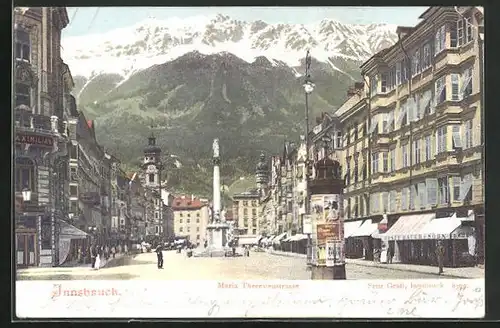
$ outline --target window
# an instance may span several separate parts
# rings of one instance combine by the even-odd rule
[[[257,211],[254,207],[252,210],[252,216],[255,216],[257,213]]]
[[[356,219],[359,215],[359,209],[358,211],[359,203],[359,196],[355,196],[357,197],[354,197],[354,217],[356,217]]]
[[[391,132],[395,130],[395,109],[392,109],[388,114],[389,116],[387,125],[388,127],[388,132]]]
[[[369,131],[369,134],[375,133],[376,135],[378,132],[378,127],[379,119],[378,115],[373,115],[371,118],[371,123]]]
[[[183,219],[179,219],[179,223],[183,223]]]
[[[342,148],[342,134],[339,130],[336,135],[336,148],[338,149]]]
[[[389,131],[388,124],[389,126],[389,120],[390,116],[389,113],[385,113],[387,114],[382,114],[382,133],[388,133]]]
[[[420,147],[421,147],[419,138],[418,140],[417,138],[413,143],[414,143],[413,148],[414,146],[414,162],[415,164],[419,164],[421,160],[421,151]]]
[[[387,173],[389,169],[388,160],[388,154],[387,152],[383,152],[382,154],[383,164],[383,172],[386,173]]]
[[[395,149],[391,149],[390,152],[390,172],[394,172],[396,169],[396,153]]]
[[[407,113],[408,109],[406,101],[402,101],[399,105],[399,112],[397,124],[400,127],[402,127],[406,125],[407,117],[408,116]]]
[[[200,217],[200,213],[198,211],[196,214],[196,217]]]
[[[243,214],[246,215],[248,215],[248,209],[246,208],[243,209]]]
[[[408,81],[408,63],[406,58],[405,57],[402,61],[402,83],[404,83]]]
[[[435,55],[439,54],[442,51],[446,48],[446,27],[447,26],[443,25],[437,31],[435,35]]]
[[[70,213],[77,214],[78,212],[79,207],[78,205],[78,201],[70,201],[69,204],[69,209]]]
[[[396,75],[395,73],[396,85],[399,86],[401,84],[402,80],[401,62],[397,62],[399,63],[396,63]]]
[[[26,106],[31,107],[31,89],[27,84],[21,83],[16,83],[16,87],[15,92],[16,92],[15,97],[15,107],[22,105]]]
[[[415,185],[411,185],[409,191],[410,189],[409,206],[411,210],[414,210],[416,207],[417,195],[417,186]]]
[[[243,201],[243,206],[248,206],[248,201]]]
[[[257,231],[256,229],[252,229],[252,234],[255,235],[256,235]]]
[[[440,205],[446,204],[449,202],[449,198],[448,181],[448,177],[441,177],[443,178],[438,178],[439,202]]]
[[[370,97],[372,97],[377,94],[377,84],[378,82],[376,76],[372,76],[371,78],[370,76]]]
[[[438,180],[433,178],[427,178],[426,181],[427,197],[427,201],[429,205],[433,206],[437,205],[437,198],[438,184]]]
[[[446,99],[446,77],[444,76],[442,77],[437,79],[435,83],[435,104],[437,105],[445,101]]]
[[[354,140],[357,140],[358,138],[358,126],[357,122],[355,122],[353,127],[354,129]]]
[[[420,50],[416,50],[412,57],[412,76],[416,76],[415,75],[420,73],[421,72],[420,55]]]
[[[379,157],[377,156],[380,155],[376,152],[375,151],[372,155],[372,174],[377,173],[379,172],[378,167],[378,161]]]
[[[431,45],[428,43],[423,46],[423,56],[422,69],[425,69],[431,66]]]
[[[183,232],[183,227],[180,227],[179,230],[179,232]]]
[[[473,72],[472,68],[467,68],[469,69],[465,69],[462,75],[462,85],[460,89],[460,96],[464,98],[465,98],[469,97],[472,93],[472,76]]]
[[[408,190],[410,190],[406,187],[404,188],[402,188],[401,201],[401,210],[408,210]]]
[[[388,192],[384,192],[382,193],[383,207],[383,212],[386,213],[388,212],[389,208],[389,196]]]
[[[402,168],[404,168],[408,167],[409,163],[408,162],[408,144],[404,144],[406,145],[402,145]]]
[[[427,161],[431,160],[431,135],[427,135],[426,137],[425,135],[425,161]]]
[[[257,226],[257,220],[256,219],[252,219],[252,225],[253,227]]]
[[[15,191],[21,191],[26,188],[32,191],[32,192],[36,191],[35,176],[35,167],[33,161],[27,158],[17,158],[15,164]]]
[[[469,120],[465,122],[464,127],[464,134],[465,144],[465,148],[469,148],[473,147],[473,120]]]
[[[196,220],[196,223],[200,223],[200,219],[198,217]]]
[[[452,136],[453,148],[456,149],[461,149],[463,145],[462,144],[461,136],[460,125],[453,125],[452,130]]]
[[[28,32],[20,29],[17,29],[15,33],[15,55],[17,60],[21,60],[25,61],[30,62],[30,36]]]
[[[395,86],[395,69],[391,69],[389,72],[388,89],[388,91],[390,91],[394,90]]]
[[[157,226],[155,226],[155,233],[159,233],[159,227]]]
[[[460,90],[459,86],[460,76],[459,74],[451,74],[451,91],[452,95],[451,100],[456,101],[461,100],[461,96],[459,92]]]
[[[200,234],[196,235],[196,239],[199,240],[200,240],[200,235],[198,235]]]
[[[350,184],[350,173],[351,175],[350,166],[351,158],[349,155],[346,159],[346,173],[345,184],[348,185]]]
[[[472,200],[472,187],[473,179],[472,174],[468,174],[463,177],[461,184],[460,199],[460,201],[463,201]]]
[[[461,177],[459,176],[454,176],[452,177],[453,189],[453,200],[456,201],[461,201],[461,197],[460,199],[461,193],[461,182],[462,184]]]
[[[181,216],[179,217],[183,217],[183,213],[178,214]]]
[[[75,185],[71,185],[69,186],[70,192],[70,196],[73,197],[77,197],[78,195],[78,187]]]
[[[188,225],[187,230],[187,232],[190,232],[190,227]]]
[[[159,216],[157,211],[156,213],[155,211],[155,219],[158,219],[158,215]]]
[[[354,162],[354,183],[357,183],[358,181],[358,162],[359,152],[356,157],[355,155]]]
[[[196,230],[198,233],[200,231],[200,227],[197,227]]]
[[[189,213],[188,212],[187,217],[190,217],[192,215]]]
[[[254,207],[258,205],[256,200],[252,200],[251,204],[253,205],[251,206],[255,206]]]
[[[154,183],[155,179],[155,175],[153,174],[149,174],[149,181],[150,183]]]
[[[436,132],[437,136],[436,135],[437,150],[437,154],[439,154],[444,152],[447,150],[446,143],[446,126],[441,126],[443,127],[439,127]]]
[[[459,26],[458,22],[455,26],[450,26],[450,47],[452,48],[456,48],[458,45],[458,24]]]
[[[465,17],[467,18],[460,18],[457,22],[456,30],[457,32],[457,46],[461,46],[466,44],[471,41],[472,41],[474,36],[473,33],[472,25],[470,17]]]
[[[347,126],[346,137],[346,145],[349,145],[350,143],[351,127],[349,126]]]
[[[382,93],[386,93],[388,91],[387,86],[387,81],[388,77],[387,74],[381,74],[381,91]]]

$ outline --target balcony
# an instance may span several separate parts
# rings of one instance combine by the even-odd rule
[[[15,115],[14,119],[16,128],[21,128],[30,129],[36,131],[43,131],[48,133],[55,132],[52,128],[51,119],[49,116],[40,115],[31,113],[31,112],[26,106],[22,105],[17,107],[15,111]]]
[[[100,205],[101,201],[99,193],[95,192],[84,192],[86,193],[81,193],[79,198],[83,203],[88,204],[96,205]]]

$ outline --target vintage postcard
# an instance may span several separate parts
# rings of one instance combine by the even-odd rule
[[[14,319],[85,318],[308,318],[478,318],[484,316],[484,77],[484,10],[480,6],[449,7],[16,7],[13,11],[13,84],[15,217],[13,260],[16,270]]]

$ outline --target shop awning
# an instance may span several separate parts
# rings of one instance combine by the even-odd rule
[[[271,242],[274,238],[275,236],[273,235],[271,236],[270,236],[266,238],[265,237],[262,241],[262,243],[266,244]]]
[[[239,245],[254,245],[258,243],[256,240],[256,237],[252,236],[247,236],[249,237],[239,237],[238,242]]]
[[[353,231],[350,237],[363,237],[370,236],[375,233],[378,232],[378,223],[372,223],[372,219],[370,219],[363,221],[363,222],[357,229]]]
[[[474,236],[474,228],[470,226],[467,226],[461,225],[455,229],[451,234],[451,239],[469,239],[469,237]]]
[[[388,240],[414,240],[418,239],[421,235],[421,231],[425,225],[427,225],[431,220],[435,218],[435,213],[430,213],[426,214],[411,215],[401,216],[391,228],[385,233],[379,235],[381,239]]]
[[[461,220],[456,217],[456,215],[450,217],[438,218],[434,218],[423,227],[420,232],[420,237],[415,239],[451,239],[451,233],[458,228],[461,224]]]
[[[264,238],[261,234],[259,237],[258,235],[255,239],[255,244],[257,244]]]
[[[287,233],[283,233],[279,235],[274,238],[273,241],[274,244],[279,244],[282,240],[283,239],[286,237]]]
[[[58,220],[61,229],[60,232],[60,237],[67,239],[86,239],[89,235],[85,232],[77,228],[63,220]]]
[[[344,239],[351,237],[352,234],[361,226],[363,222],[362,220],[357,220],[359,221],[345,221],[344,224]]]
[[[304,240],[308,238],[307,235],[303,234],[297,234],[293,236],[292,236],[290,240],[291,241],[299,241]]]

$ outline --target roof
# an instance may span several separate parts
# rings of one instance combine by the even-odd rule
[[[193,198],[186,196],[179,196],[174,198],[172,205],[172,209],[174,210],[178,210],[182,209],[186,210],[193,209],[191,210],[199,209],[205,206],[198,198],[194,197]]]
[[[260,196],[257,190],[256,189],[254,190],[246,191],[241,193],[235,194],[234,193],[233,198],[259,198]]]

